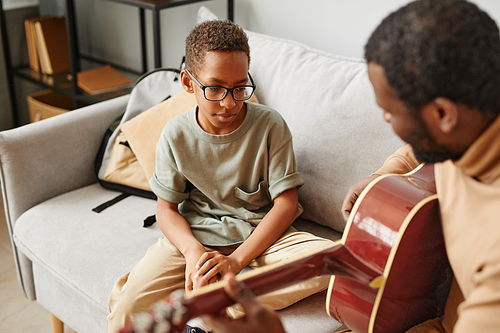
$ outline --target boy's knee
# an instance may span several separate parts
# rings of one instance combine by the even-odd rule
[[[109,297],[108,304],[110,313],[107,318],[108,326],[108,333],[114,333],[119,331],[124,326],[126,322],[131,321],[133,314],[147,310],[147,308],[143,310],[139,307],[142,305],[138,301],[137,288],[130,288],[130,284],[128,282],[129,274],[125,274],[117,280],[113,288]]]
[[[116,333],[124,326],[126,322],[132,320],[132,314],[135,313],[134,306],[134,297],[127,297],[124,293],[113,290],[110,296],[108,304],[110,313],[107,318],[108,333]]]

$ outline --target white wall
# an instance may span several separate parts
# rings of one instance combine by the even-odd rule
[[[345,56],[363,57],[363,47],[371,32],[386,15],[410,1],[406,0],[311,0],[307,1],[289,0],[235,0],[235,22],[246,29],[279,37],[296,40],[315,48]],[[98,56],[138,70],[141,68],[138,20],[138,8],[103,0],[76,0],[81,49],[83,52]],[[203,4],[222,18],[226,17],[226,0],[214,0],[170,9],[161,10],[162,67],[177,67],[184,52],[184,41],[189,32],[195,24],[197,9]],[[488,12],[500,24],[500,0],[474,0],[476,4]],[[147,11],[149,66],[153,68],[151,14]]]
[[[38,5],[39,0],[4,0],[2,1],[3,9],[6,10],[20,8],[31,6],[35,6]]]
[[[249,10],[242,22],[247,29],[299,41],[315,48],[341,55],[362,58],[364,54],[364,45],[372,32],[385,16],[411,1],[407,0],[311,0],[307,1],[273,0],[246,0]],[[500,0],[473,0],[478,6],[487,11],[500,25]],[[239,4],[239,0],[234,1]]]

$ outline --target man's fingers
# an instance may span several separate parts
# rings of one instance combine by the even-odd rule
[[[256,303],[254,296],[250,289],[243,283],[236,281],[233,273],[229,273],[225,275],[224,279],[227,283],[225,287],[225,290],[229,297],[234,301],[241,304],[244,308],[250,304]]]
[[[354,192],[349,191],[348,194],[344,200],[341,212],[343,217],[345,221],[347,221],[354,205],[358,197]]]
[[[216,332],[221,333],[227,333],[231,332],[232,333],[239,330],[235,328],[242,320],[234,320],[230,318],[223,314],[218,313],[210,316],[201,316],[202,320]]]

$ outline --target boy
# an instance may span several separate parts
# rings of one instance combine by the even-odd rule
[[[157,145],[155,173],[150,181],[151,190],[158,196],[156,216],[160,228],[165,236],[158,241],[132,271],[118,280],[111,294],[109,303],[111,313],[108,317],[108,332],[115,332],[135,313],[148,310],[151,304],[166,297],[174,290],[184,288],[189,292],[195,287],[216,281],[228,273],[238,274],[245,266],[257,267],[273,263],[332,242],[303,232],[297,232],[290,225],[303,211],[298,202],[297,189],[304,183],[296,168],[291,134],[285,122],[277,112],[264,106],[247,102],[256,87],[249,73],[250,54],[246,33],[232,22],[216,20],[202,23],[191,32],[186,41],[186,69],[181,72],[181,83],[186,91],[195,95],[198,106],[171,120],[166,126]],[[280,309],[327,287],[328,277],[320,277],[263,297],[262,302],[276,309]],[[200,332],[209,331],[200,320],[189,322],[186,332]]]

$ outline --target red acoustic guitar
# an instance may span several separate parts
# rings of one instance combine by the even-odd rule
[[[388,175],[380,177],[366,187],[358,199],[352,211],[342,239],[334,244],[289,260],[238,275],[237,279],[244,282],[257,296],[321,275],[332,275],[326,306],[329,315],[358,333],[402,332],[428,319],[435,318],[443,305],[437,296],[438,286],[444,282],[448,263],[442,235],[434,178],[434,165],[423,165],[408,175]],[[188,320],[204,314],[213,314],[235,303],[225,294],[223,281],[203,287],[186,295],[181,291],[173,293],[167,300],[154,304],[151,312],[137,315],[133,323],[128,323],[120,333],[141,332],[181,332]]]

